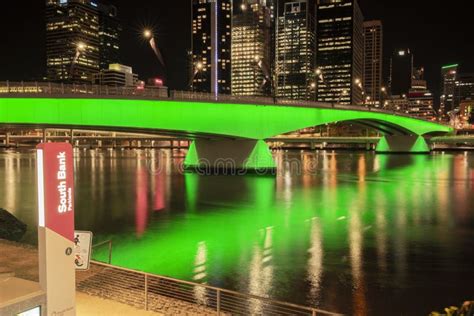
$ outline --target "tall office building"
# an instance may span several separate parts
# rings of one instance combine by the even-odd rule
[[[459,73],[456,83],[455,98],[455,103],[459,110],[460,119],[463,121],[467,121],[471,124],[474,124],[474,73]]]
[[[441,90],[440,111],[442,115],[446,115],[450,111],[455,109],[457,105],[455,96],[456,88],[456,83],[458,76],[458,64],[454,64],[450,65],[442,66],[441,73],[442,81],[441,86]]]
[[[239,11],[234,14],[232,32],[232,95],[262,96],[265,95],[270,91],[271,85],[271,71],[270,48],[271,41],[270,24],[270,9],[265,5],[264,0],[244,0]]]
[[[458,104],[463,101],[468,100],[474,100],[474,73],[460,73],[457,77],[455,95],[455,100],[456,104]]]
[[[363,23],[363,16],[359,6],[357,0],[318,0],[317,11],[317,58],[316,67],[322,71],[323,80],[319,80],[317,87],[318,100],[328,102],[338,102],[346,104],[350,103],[357,104],[361,103],[363,99],[363,89],[362,82],[363,78],[364,50]]]
[[[315,4],[314,0],[288,0],[278,2],[278,8],[276,34],[276,62],[275,66],[276,80],[276,96],[283,98],[309,100],[314,98],[315,92],[312,82],[314,81],[315,60],[314,56],[315,48]]]
[[[120,46],[120,35],[122,31],[121,24],[117,16],[117,9],[114,5],[99,4],[98,8],[99,18],[99,45],[100,59],[99,63],[100,69],[108,69],[110,64],[114,64],[120,62],[120,56],[119,52]]]
[[[407,95],[407,105],[405,113],[411,116],[425,119],[430,120],[434,120],[436,117],[436,113],[433,106],[434,101],[433,94],[428,90],[427,83],[424,77],[424,67],[415,67],[412,72],[411,87]]]
[[[409,49],[405,49],[401,50],[398,50],[394,52],[391,58],[390,69],[390,75],[389,84],[390,92],[392,96],[400,96],[407,95],[410,89],[412,84],[413,72],[413,55]]]
[[[414,67],[413,71],[412,69],[412,74],[411,87],[412,89],[416,89],[419,87],[423,88],[427,88],[427,83],[424,77],[424,73],[425,73],[424,67]]]
[[[367,21],[363,23],[364,31],[364,67],[363,86],[367,97],[370,97],[370,103],[380,107],[382,88],[382,73],[383,51],[383,31],[382,22],[379,20],[374,20],[372,21]]]
[[[47,68],[47,78],[52,81],[68,81],[91,82],[93,75],[99,71],[99,27],[98,4],[91,0],[47,0],[46,5],[46,46]]]
[[[232,0],[192,0],[192,48],[193,70],[191,81],[193,91],[207,92],[217,94],[231,94],[231,37],[232,15]]]

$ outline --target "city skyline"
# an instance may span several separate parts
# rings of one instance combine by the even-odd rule
[[[464,13],[460,12],[456,15],[446,13],[447,19],[441,19],[445,10],[449,11],[454,8],[430,8],[425,0],[414,4],[404,1],[398,2],[397,9],[388,4],[380,4],[370,0],[361,0],[360,3],[365,19],[380,19],[384,25],[384,82],[388,79],[388,61],[392,51],[399,48],[408,47],[413,51],[416,65],[424,66],[429,87],[438,95],[440,91],[440,69],[443,64],[459,63],[462,72],[471,72],[474,67],[473,62],[468,53],[474,43],[463,41],[463,32],[455,32],[467,28],[467,20],[462,18]],[[153,52],[148,49],[146,41],[140,38],[140,29],[144,26],[153,26],[158,38],[158,42],[168,63],[167,83],[170,87],[176,89],[184,89],[187,83],[182,73],[187,74],[187,50],[190,46],[191,12],[190,1],[181,0],[170,3],[154,3],[145,0],[140,8],[125,1],[108,1],[118,7],[118,15],[122,22],[124,30],[121,42],[121,63],[132,66],[143,79],[154,76],[164,77],[164,72],[154,57]],[[9,12],[8,17],[2,17],[2,23],[10,24],[11,20],[19,14],[23,14],[25,22],[23,27],[7,33],[6,44],[7,50],[2,50],[0,79],[4,80],[8,79],[15,80],[41,79],[45,74],[44,19],[44,1],[25,8],[17,3],[7,3],[5,12]],[[403,21],[409,21],[405,23],[398,22],[397,17],[400,12],[405,12]],[[439,39],[439,46],[433,45],[433,38]]]

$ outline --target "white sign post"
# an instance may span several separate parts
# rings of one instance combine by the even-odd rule
[[[76,270],[88,270],[90,266],[90,262],[92,242],[93,235],[92,232],[82,231],[74,231],[74,239],[75,247],[74,252],[75,264]]]
[[[70,144],[64,143],[44,143],[37,147],[38,228],[39,278],[41,287],[46,293],[46,316],[72,316],[76,315],[75,306],[75,298],[76,294],[74,260],[73,252],[74,242],[74,165],[72,148]]]

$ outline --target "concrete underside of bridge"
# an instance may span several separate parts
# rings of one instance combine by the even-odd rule
[[[399,135],[395,136],[385,136],[381,138],[376,148],[376,153],[411,153],[416,154],[429,153],[430,149],[426,141],[422,136],[414,135]]]
[[[191,145],[187,154],[184,165],[185,169],[199,172],[205,174],[212,174],[216,172],[246,172],[269,173],[274,173],[276,169],[276,165],[268,146],[263,140],[211,140],[197,139]]]

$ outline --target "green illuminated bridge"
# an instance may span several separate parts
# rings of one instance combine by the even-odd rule
[[[379,110],[375,111],[363,107],[335,105],[301,101],[278,100],[278,104],[274,104],[272,99],[261,98],[247,99],[237,99],[229,96],[216,100],[210,95],[180,92],[173,92],[171,96],[160,90],[143,90],[93,86],[70,86],[46,84],[39,85],[7,86],[0,84],[0,126],[23,126],[115,130],[165,133],[185,136],[194,140],[185,161],[186,167],[195,168],[204,164],[216,167],[233,167],[244,169],[271,169],[276,167],[265,140],[275,136],[305,128],[336,122],[349,121],[376,129],[385,135],[377,146],[377,152],[430,152],[424,136],[445,134],[452,132],[451,128],[443,125]]]

